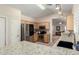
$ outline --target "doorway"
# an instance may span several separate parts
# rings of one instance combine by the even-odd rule
[[[54,18],[53,20],[52,18],[51,25],[51,30],[52,32],[50,37],[52,38],[50,39],[52,43],[53,46],[58,40],[61,36],[61,34],[65,32],[66,31],[65,26],[66,28],[66,19],[62,18]]]
[[[61,32],[62,33],[66,31],[66,20],[65,19],[57,18],[58,19],[53,19],[53,35],[56,36],[61,36]]]

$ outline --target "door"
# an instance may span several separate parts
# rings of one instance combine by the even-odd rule
[[[5,22],[5,18],[4,17],[0,17],[0,47],[1,47],[5,46],[6,42],[6,31]]]

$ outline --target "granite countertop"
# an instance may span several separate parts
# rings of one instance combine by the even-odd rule
[[[0,48],[0,54],[7,55],[11,55],[9,54],[14,55],[75,55],[79,54],[79,51],[72,50],[58,47],[50,47],[38,44],[24,41],[22,42],[20,42],[10,46],[5,46],[7,47]]]

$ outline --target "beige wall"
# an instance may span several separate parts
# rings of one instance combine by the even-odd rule
[[[73,13],[74,25],[74,32],[76,37],[76,41],[79,41],[79,4],[75,4],[74,6],[73,4]]]
[[[74,25],[73,20],[73,15],[68,15],[67,18],[67,30],[73,30],[74,28],[73,29]]]

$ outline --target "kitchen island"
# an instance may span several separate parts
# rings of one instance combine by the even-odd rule
[[[79,51],[77,51],[70,49],[58,47],[47,46],[34,43],[23,41],[24,42],[15,43],[17,44],[12,44],[12,45],[0,48],[0,54],[3,55],[78,55],[79,53]]]

